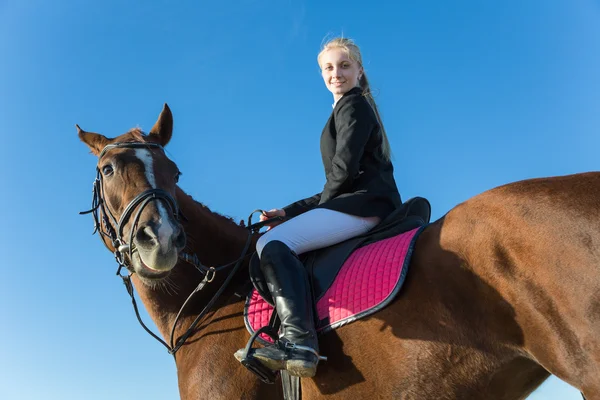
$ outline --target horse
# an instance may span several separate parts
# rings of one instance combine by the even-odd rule
[[[587,400],[600,400],[600,172],[589,172],[572,175],[524,180],[493,188],[457,205],[438,220],[427,225],[416,240],[408,274],[401,292],[389,305],[374,314],[320,336],[320,347],[329,360],[320,364],[316,377],[301,380],[301,399],[480,399],[503,400],[524,399],[552,374],[580,390]],[[243,321],[244,301],[236,291],[248,281],[248,259],[242,250],[253,247],[258,235],[250,235],[244,225],[214,212],[184,192],[177,184],[179,170],[163,151],[173,135],[173,115],[166,104],[149,134],[135,128],[113,139],[77,128],[79,137],[98,158],[95,208],[105,211],[95,222],[105,245],[129,271],[131,280],[163,339],[185,337],[185,342],[178,341],[175,357],[181,399],[275,399],[283,397],[280,385],[268,385],[246,370],[233,356],[250,338]],[[230,265],[237,259],[237,271]]]

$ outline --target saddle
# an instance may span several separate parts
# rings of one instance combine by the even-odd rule
[[[405,279],[414,245],[422,229],[429,223],[431,210],[429,201],[424,198],[416,197],[406,202],[372,230],[364,235],[353,238],[332,246],[303,254],[301,259],[309,274],[314,307],[317,320],[315,327],[319,334],[332,330],[376,312],[389,304],[399,292]],[[276,341],[279,324],[272,298],[261,270],[259,258],[255,253],[250,262],[250,278],[254,289],[247,295],[244,313],[244,322],[251,336],[246,347],[246,357],[240,362],[264,382],[272,384],[278,375],[247,355],[254,341],[258,341],[265,345]],[[290,376],[285,370],[280,372],[285,400],[295,400],[300,398],[299,378]]]
[[[415,197],[404,203],[373,229],[365,234],[345,241],[332,246],[305,253],[300,258],[308,271],[312,289],[313,303],[316,304],[331,286],[348,257],[357,249],[382,240],[396,236],[423,226],[429,223],[431,212],[431,206],[427,199],[420,197]],[[250,274],[250,279],[257,292],[270,306],[275,306],[261,270],[259,257],[255,253],[250,262],[249,270]]]

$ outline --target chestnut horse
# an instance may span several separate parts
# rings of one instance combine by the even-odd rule
[[[320,336],[321,349],[329,360],[320,364],[316,378],[301,380],[302,399],[524,399],[552,373],[581,391],[590,400],[600,400],[600,172],[522,181],[492,189],[455,207],[443,217],[426,227],[416,242],[407,280],[395,301],[377,313]],[[177,186],[178,170],[162,149],[171,139],[173,119],[166,104],[154,127],[147,135],[135,129],[113,139],[78,129],[80,139],[99,157],[96,207],[105,211],[96,223],[105,244],[126,266],[147,310],[165,340],[171,337],[171,329],[183,304],[204,277],[212,278],[185,304],[174,330],[174,338],[180,338],[224,282],[232,268],[216,271],[202,265],[219,266],[236,261],[247,241],[248,229],[198,203]],[[264,384],[235,360],[233,353],[245,345],[249,337],[242,318],[244,300],[235,293],[248,278],[247,256],[232,280],[175,355],[181,399],[281,399],[280,386]],[[196,255],[198,262],[195,269],[188,257]]]

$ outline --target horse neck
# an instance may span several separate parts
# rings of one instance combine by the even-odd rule
[[[209,266],[217,266],[229,263],[238,258],[248,238],[248,231],[230,219],[211,211],[205,206],[195,201],[188,195],[178,188],[177,197],[182,213],[187,220],[183,224],[186,232],[187,240],[186,251],[197,255],[203,264]]]
[[[184,251],[190,254],[195,254],[203,265],[216,267],[236,261],[240,256],[248,237],[248,231],[228,218],[212,212],[205,206],[195,201],[188,195],[178,188],[176,197],[181,211],[184,217],[183,225],[186,232],[187,244]],[[146,309],[165,339],[169,340],[173,323],[184,302],[204,277],[194,266],[180,259],[164,285],[151,288],[143,284],[134,274],[133,278],[140,297]],[[222,272],[218,273],[214,281],[206,285],[202,291],[196,293],[182,312],[182,318],[178,322],[177,335],[181,335],[186,329],[190,322],[208,302],[219,288],[231,269],[227,268]],[[220,299],[228,299],[231,291],[236,289],[235,279]],[[245,271],[248,265],[246,261],[240,270]]]

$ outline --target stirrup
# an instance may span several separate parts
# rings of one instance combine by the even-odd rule
[[[263,333],[267,334],[270,337],[276,342],[278,341],[277,333],[269,326],[265,326],[253,333],[248,342],[244,350],[243,357],[240,362],[244,366],[253,373],[263,382],[269,384],[274,384],[277,378],[277,372],[274,371],[264,366],[261,362],[257,360],[251,355],[248,354],[252,348],[252,345],[259,335]]]

